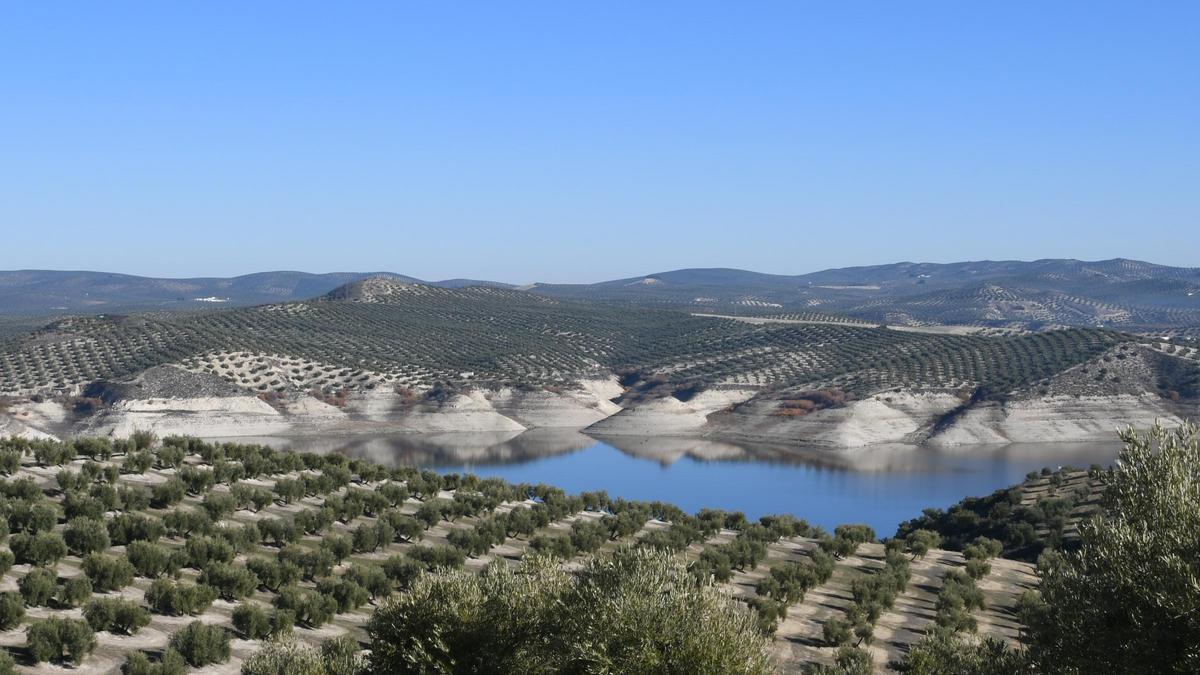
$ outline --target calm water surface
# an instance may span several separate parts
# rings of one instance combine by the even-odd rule
[[[790,513],[828,529],[845,522],[867,523],[882,536],[892,535],[900,522],[919,515],[924,508],[949,506],[967,496],[980,496],[1021,481],[1027,473],[1044,467],[1108,465],[1115,457],[1120,444],[1104,442],[1081,444],[1017,444],[1005,446],[966,446],[947,450],[906,446],[830,451],[773,448],[691,439],[649,438],[611,438],[599,440],[574,432],[536,430],[518,435],[452,434],[233,439],[213,439],[265,443],[279,448],[340,453],[384,463],[500,477],[508,481],[553,484],[573,493],[605,489],[611,496],[672,502],[690,512],[706,507],[740,510],[752,518],[771,513]]]

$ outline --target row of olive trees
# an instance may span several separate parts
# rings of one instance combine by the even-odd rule
[[[1200,672],[1200,535],[1200,439],[1196,426],[1186,425],[1173,431],[1157,426],[1144,435],[1129,429],[1120,434],[1124,445],[1115,471],[1099,474],[1105,485],[1102,513],[1080,524],[1078,548],[1064,553],[1047,552],[1039,563],[1040,597],[1030,595],[1022,598],[1022,618],[1026,625],[1027,651],[1014,651],[995,639],[978,640],[953,631],[954,625],[934,630],[913,649],[898,669],[914,675],[1001,675],[1180,674]],[[974,559],[981,559],[991,551],[981,551]]]

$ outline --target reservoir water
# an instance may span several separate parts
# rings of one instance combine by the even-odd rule
[[[1044,467],[1109,465],[1117,455],[1119,442],[988,445],[941,449],[907,446],[880,446],[847,450],[776,448],[697,439],[625,437],[597,439],[579,433],[543,429],[512,435],[446,433],[414,435],[210,439],[258,443],[304,451],[337,452],[390,465],[402,464],[446,472],[468,472],[483,476],[497,476],[511,482],[547,483],[574,493],[604,489],[613,497],[671,502],[690,512],[706,507],[743,511],[751,518],[773,513],[789,513],[830,530],[841,523],[866,523],[881,536],[893,535],[898,524],[931,507],[944,508],[968,496],[981,496],[1022,481],[1026,474]]]

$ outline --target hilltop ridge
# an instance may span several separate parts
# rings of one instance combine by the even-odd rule
[[[770,274],[730,268],[686,268],[587,284],[536,283],[519,286],[492,281],[457,278],[431,282],[392,272],[320,274],[269,272],[232,278],[156,279],[94,272],[0,271],[0,314],[33,314],[116,313],[140,310],[188,310],[304,300],[329,294],[349,283],[351,287],[337,293],[352,294],[354,283],[370,278],[394,279],[402,283],[450,289],[490,288],[526,291],[534,295],[572,301],[674,309],[704,313],[787,316],[811,311],[860,321],[905,326],[952,325],[1011,330],[1042,330],[1060,327],[1101,327],[1142,334],[1200,336],[1200,268],[1173,267],[1120,258],[1100,261],[1049,259],[1030,261],[974,261],[951,263],[900,263],[830,269],[799,275]]]

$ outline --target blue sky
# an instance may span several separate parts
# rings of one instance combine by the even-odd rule
[[[13,3],[6,7],[0,32],[0,268],[98,269],[165,276],[224,275],[271,269],[396,271],[425,278],[472,277],[515,281],[590,281],[692,266],[729,266],[781,273],[908,260],[1130,256],[1169,264],[1200,265],[1200,3],[718,2],[290,2]]]

